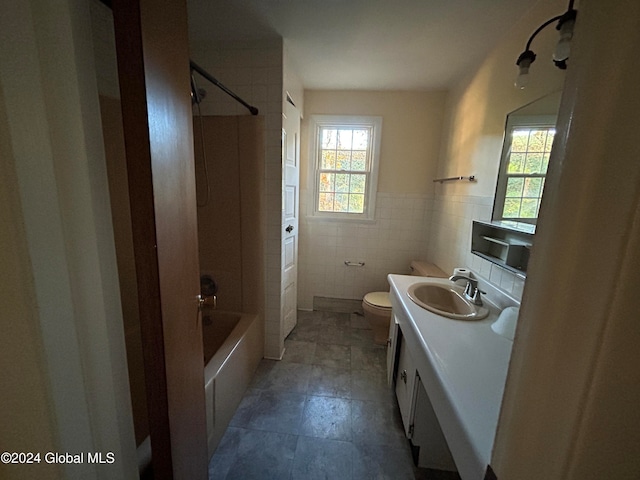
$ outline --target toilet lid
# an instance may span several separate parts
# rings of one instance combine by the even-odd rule
[[[364,296],[364,301],[369,304],[381,308],[391,308],[391,305],[388,292],[370,292]]]

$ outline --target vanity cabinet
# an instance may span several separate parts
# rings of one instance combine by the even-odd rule
[[[397,367],[397,372],[395,390],[397,399],[406,436],[411,439],[413,431],[413,418],[416,393],[415,388],[416,384],[417,372],[413,359],[405,343],[401,341],[400,346]]]
[[[456,467],[452,456],[436,415],[420,377],[415,360],[405,342],[402,341],[402,333],[393,316],[392,326],[395,322],[395,328],[390,327],[390,333],[394,333],[393,342],[390,341],[389,356],[396,359],[390,367],[389,377],[394,378],[393,371],[395,371],[395,391],[406,436],[411,440],[412,445],[418,449],[418,466],[433,469],[449,471],[456,471]]]

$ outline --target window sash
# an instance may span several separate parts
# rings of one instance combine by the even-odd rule
[[[368,198],[371,186],[372,148],[372,142],[374,133],[372,125],[344,124],[331,124],[318,124],[316,139],[317,144],[316,153],[316,161],[315,212],[321,215],[326,214],[344,214],[352,216],[359,216],[366,215],[368,207]],[[324,148],[323,143],[324,132],[332,130],[339,131],[367,131],[367,141],[366,148],[353,148],[353,143],[350,149],[339,149],[337,143],[335,148]],[[364,167],[360,169],[330,168],[322,168],[324,151],[335,151],[334,167],[338,164],[338,158],[339,152],[349,152],[349,164],[353,167],[353,152],[365,152]],[[323,174],[333,176],[334,190],[323,190],[322,183]],[[354,176],[364,177],[364,189],[351,189],[351,182]],[[349,182],[347,190],[339,190],[336,184],[337,176],[345,176]],[[333,205],[332,209],[321,208],[323,197],[327,200],[329,196],[333,196],[332,201]],[[344,209],[335,209],[335,201],[347,202]]]

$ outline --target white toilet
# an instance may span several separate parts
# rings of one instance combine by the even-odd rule
[[[364,316],[372,328],[374,337],[374,343],[382,345],[386,345],[388,337],[391,314],[391,304],[388,292],[370,292],[365,295],[362,302],[362,307],[364,312]],[[413,275],[420,276],[446,278],[448,275],[435,265],[424,261],[412,261],[410,266]]]

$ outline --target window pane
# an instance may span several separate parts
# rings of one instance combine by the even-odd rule
[[[537,214],[539,199],[530,199],[524,198],[521,205],[520,212],[520,218],[536,218]]]
[[[523,173],[524,169],[524,163],[526,157],[524,153],[511,153],[509,159],[507,171],[509,174],[516,173]]]
[[[511,152],[526,152],[527,148],[528,139],[529,133],[529,129],[521,130],[515,129],[512,134],[512,139]]]
[[[353,194],[349,196],[349,213],[364,213],[364,195],[358,194]]]
[[[532,130],[529,137],[528,151],[543,152],[545,147],[546,139],[546,130]]]
[[[336,143],[337,129],[322,129],[322,138],[321,143],[322,143],[321,147],[324,149],[336,149]]]
[[[541,173],[546,173],[548,169],[549,160],[550,156],[550,153],[545,153],[543,156],[542,164],[541,169]]]
[[[524,187],[522,195],[524,197],[532,197],[536,198],[540,197],[542,182],[542,178],[528,178],[524,180]]]
[[[350,175],[348,174],[336,174],[335,177],[335,191],[338,192],[349,192],[349,179]]]
[[[521,197],[523,188],[524,180],[523,178],[509,178],[507,182],[506,197]]]
[[[350,184],[350,193],[365,193],[366,175],[352,174]]]
[[[334,193],[319,193],[319,201],[318,210],[321,211],[329,212],[333,211],[334,201]]]
[[[321,169],[328,169],[332,170],[335,169],[336,157],[336,150],[322,150],[321,163]]]
[[[358,171],[366,171],[366,151],[353,151],[351,159],[352,159],[351,170]]]
[[[516,198],[514,199],[506,199],[504,205],[503,218],[519,218],[520,206],[521,198]]]
[[[337,153],[336,170],[351,170],[351,151],[340,151],[340,149]]]
[[[543,173],[542,168],[542,163],[543,153],[527,153],[525,166],[524,173],[532,174],[535,173]]]
[[[334,209],[335,212],[348,212],[348,208],[349,196],[348,194],[335,194],[335,198]]]
[[[548,131],[546,143],[545,147],[545,151],[549,152],[552,148],[554,138],[556,133],[555,129],[549,129]]]
[[[352,148],[355,150],[363,150],[367,149],[368,145],[369,138],[369,134],[368,130],[353,130],[353,144]]]
[[[352,130],[338,130],[337,148],[340,150],[351,150],[352,146]]]
[[[335,192],[335,174],[327,173],[320,173],[319,192]]]

